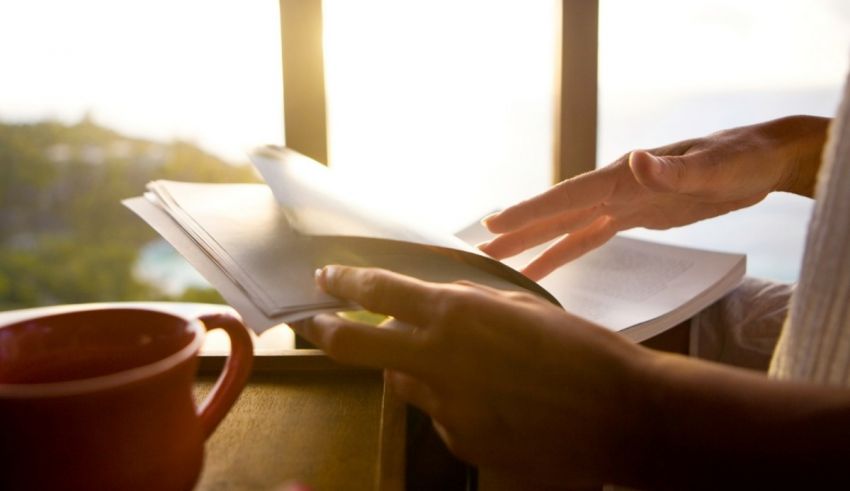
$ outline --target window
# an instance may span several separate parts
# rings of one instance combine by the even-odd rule
[[[750,124],[792,114],[834,115],[850,61],[850,9],[846,2],[826,0],[749,1],[710,0],[698,2],[684,2],[669,0],[600,0],[600,89],[599,164],[606,164],[632,148],[649,148],[735,126]],[[812,201],[785,194],[774,194],[754,208],[684,228],[661,232],[637,231],[636,235],[700,247],[748,252],[748,274],[786,281],[796,280]]]
[[[344,174],[355,186],[385,196],[389,206],[398,207],[421,222],[452,232],[494,210],[542,190],[551,185],[552,105],[558,9],[556,0],[530,2],[471,0],[406,1],[382,0],[324,0],[323,5],[330,150],[331,166]]]
[[[119,199],[139,194],[148,180],[158,178],[223,181],[254,179],[252,171],[246,165],[245,150],[259,143],[282,143],[280,41],[278,6],[276,0],[207,2],[198,0],[127,2],[103,0],[13,0],[0,3],[0,62],[3,68],[0,101],[0,309],[46,304],[112,300],[179,299],[210,300],[216,296],[186,287],[204,288],[205,282],[167,246],[158,241],[155,233],[121,206]]]
[[[283,143],[279,10],[277,0],[205,2],[200,0],[121,2],[102,0],[15,0],[0,4],[0,62],[4,68],[0,112],[0,308],[83,301],[168,298],[209,300],[186,289],[206,284],[151,231],[119,206],[118,199],[139,193],[146,181],[156,178],[233,181],[256,179],[244,163],[246,150],[259,143]],[[546,189],[551,183],[553,101],[559,1],[413,0],[323,0],[330,162],[356,189],[382,195],[389,205],[437,229],[455,230],[490,211]],[[833,114],[846,71],[850,44],[850,8],[839,0],[731,1],[600,0],[600,65],[599,164],[606,164],[624,152],[792,113]],[[637,231],[633,234],[698,246],[749,252],[751,274],[792,281],[796,277],[810,203],[787,196],[773,196],[751,211],[663,233]]]

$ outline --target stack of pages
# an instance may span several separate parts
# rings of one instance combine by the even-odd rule
[[[357,309],[319,290],[313,282],[313,270],[329,263],[381,267],[430,281],[470,280],[501,289],[532,292],[576,314],[639,342],[681,323],[722,296],[739,282],[745,272],[745,256],[672,246],[620,237],[553,272],[538,284],[513,269],[526,264],[544,245],[503,262],[489,258],[471,245],[489,239],[489,233],[477,223],[452,236],[435,233],[410,224],[367,196],[356,196],[324,166],[287,148],[262,147],[250,157],[268,184],[212,184],[153,181],[144,195],[123,202],[173,245],[221,294],[239,312],[249,327],[259,332],[278,324],[293,322],[322,312]]]

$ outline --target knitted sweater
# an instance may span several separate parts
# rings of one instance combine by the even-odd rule
[[[775,378],[804,380],[825,384],[848,386],[850,382],[850,77],[848,77],[843,98],[836,117],[833,121],[824,151],[816,189],[816,204],[809,227],[799,282],[792,298],[790,310],[772,359],[769,374]]]

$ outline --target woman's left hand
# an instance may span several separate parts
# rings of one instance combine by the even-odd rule
[[[373,327],[324,313],[297,328],[300,334],[340,362],[387,369],[386,382],[401,398],[427,412],[450,450],[466,461],[517,476],[562,484],[597,484],[614,477],[636,463],[644,440],[636,431],[648,430],[641,405],[641,364],[651,359],[651,353],[604,329],[568,313],[531,294],[505,292],[470,283],[439,284],[429,283],[383,270],[328,265],[316,274],[319,285],[329,293],[354,302],[371,311],[394,316],[389,327]]]

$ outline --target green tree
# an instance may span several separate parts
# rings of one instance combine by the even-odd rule
[[[142,193],[146,183],[155,179],[165,179],[210,182],[257,182],[257,175],[247,165],[232,165],[187,142],[177,141],[163,143],[129,137],[98,125],[87,117],[77,124],[67,125],[50,121],[27,124],[0,124],[0,308],[18,308],[51,304],[104,301],[174,299],[134,276],[133,270],[143,246],[158,237],[151,229],[120,204],[120,200]],[[177,299],[187,301],[223,302],[213,290],[190,289]]]

